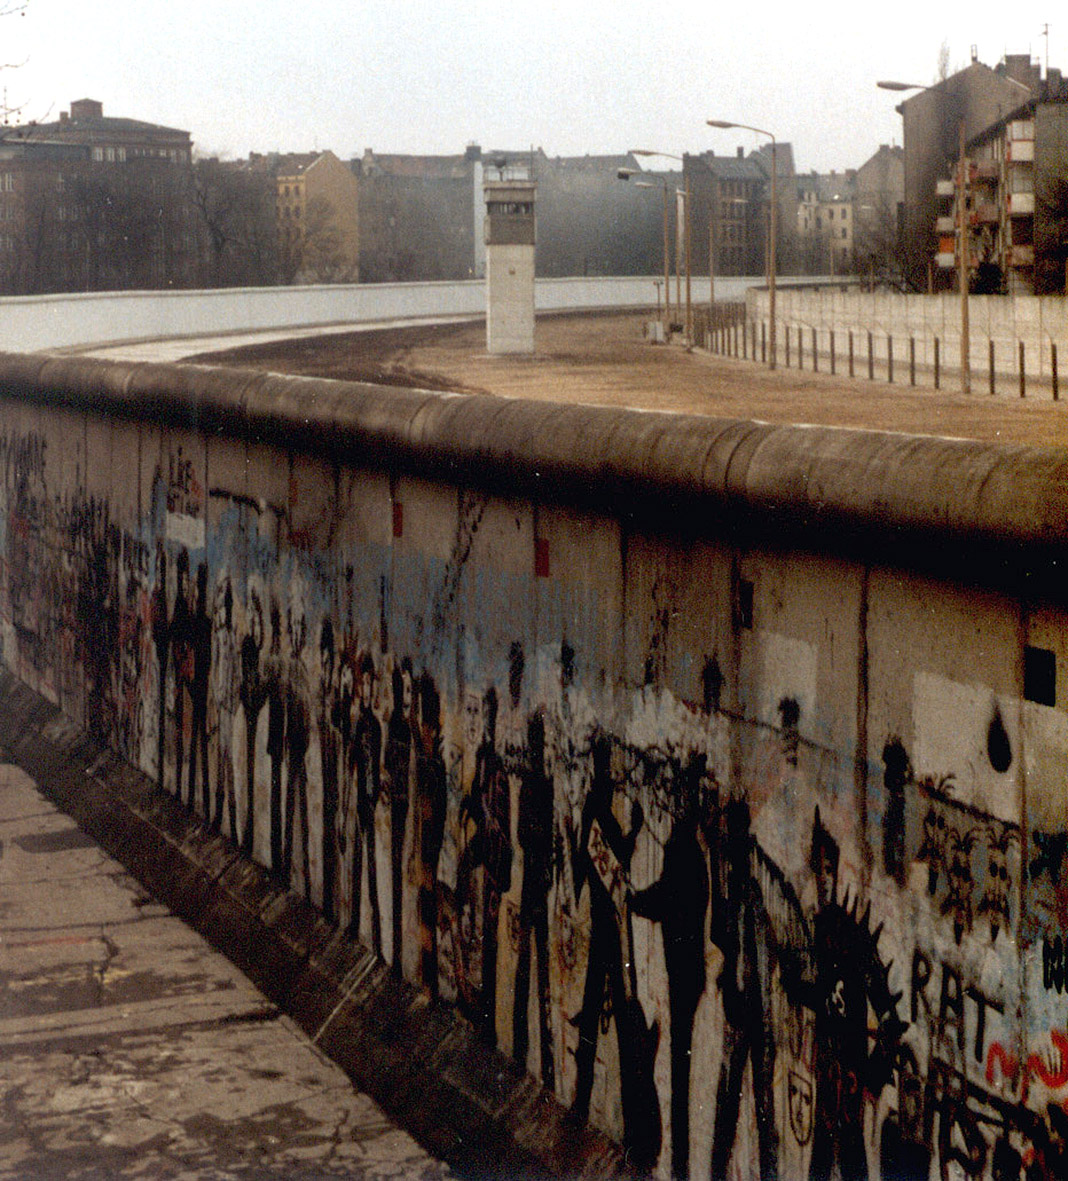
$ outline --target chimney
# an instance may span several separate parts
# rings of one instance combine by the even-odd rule
[[[744,147],[740,146],[736,150],[738,160],[744,158]]]
[[[61,124],[67,123],[69,119],[69,112],[65,111],[60,112],[59,120]]]
[[[86,118],[103,118],[103,107],[100,101],[89,99],[82,99],[71,103],[70,114],[71,118],[75,120]]]

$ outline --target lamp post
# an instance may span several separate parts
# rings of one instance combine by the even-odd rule
[[[654,182],[640,180],[635,182],[636,187],[651,189],[662,188],[663,192],[663,249],[664,287],[664,333],[666,342],[670,334],[671,313],[670,292],[670,231],[669,208],[669,186],[666,181]],[[617,172],[617,178],[626,181],[641,174],[640,169],[620,168]]]
[[[777,148],[775,136],[767,130],[736,122],[710,119],[706,121],[709,126],[719,129],[738,129],[751,131],[769,138],[771,146],[771,205],[769,219],[769,238],[767,268],[769,297],[769,369],[776,370],[776,261],[778,208],[777,185]]]
[[[642,157],[662,157],[679,161],[683,164],[684,190],[675,190],[683,202],[683,223],[685,263],[686,269],[686,307],[685,328],[687,345],[692,347],[692,314],[691,293],[689,179],[686,174],[684,158],[675,154],[646,149],[631,149],[630,155]],[[679,265],[678,250],[676,250],[677,293],[677,302],[681,311],[681,293],[678,289],[679,285],[678,274]]]
[[[965,153],[965,122],[963,116],[959,119],[958,134],[958,158],[956,188],[958,241],[958,288],[960,300],[960,357],[961,391],[965,396],[971,394],[970,345],[970,323],[968,299],[969,277],[969,263],[967,221],[967,196],[968,176],[967,159]],[[895,92],[934,89],[926,85],[883,80],[875,82],[878,88]]]

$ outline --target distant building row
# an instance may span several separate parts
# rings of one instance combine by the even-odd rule
[[[634,154],[554,158],[543,151],[484,150],[474,143],[453,156],[382,155],[370,149],[348,163],[330,153],[256,154],[235,162],[195,158],[189,132],[105,114],[99,102],[83,98],[53,122],[0,129],[0,290],[8,292],[482,278],[485,272],[483,181],[527,174],[537,183],[537,273],[542,276],[656,274],[669,267],[719,275],[760,274],[765,266],[772,158],[770,145],[751,152],[686,154],[681,172],[642,171]],[[960,257],[960,222],[965,223],[972,285],[991,290],[1063,289],[1068,236],[1068,89],[1057,70],[1044,79],[1028,57],[1008,57],[994,70],[977,62],[902,102],[904,148],[884,145],[855,171],[797,174],[791,144],[776,144],[780,271],[797,274],[859,274],[879,279],[907,277],[914,286],[946,286]],[[954,171],[962,135],[969,164],[963,189]]]

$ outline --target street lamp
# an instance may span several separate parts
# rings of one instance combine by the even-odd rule
[[[958,237],[958,284],[961,322],[960,349],[961,392],[965,395],[971,394],[970,349],[970,325],[968,300],[969,272],[967,223],[967,162],[965,154],[965,121],[961,116],[958,129],[959,146],[958,175],[956,184]],[[876,83],[877,88],[895,92],[933,89],[926,85],[883,80]]]
[[[777,185],[777,164],[776,139],[772,133],[763,129],[737,122],[709,119],[707,125],[719,129],[738,129],[751,131],[769,138],[771,145],[771,205],[769,221],[768,274],[769,306],[769,369],[776,370],[776,320],[775,315],[777,230],[778,214]]]
[[[663,188],[663,256],[664,278],[664,333],[666,342],[670,334],[671,313],[670,304],[670,241],[669,218],[669,187],[667,181],[656,183],[644,180],[635,181],[636,187],[652,189]],[[641,170],[625,167],[617,170],[617,178],[627,182],[631,177],[642,175]]]
[[[641,157],[662,157],[679,161],[683,164],[684,190],[676,190],[677,195],[683,199],[684,219],[683,223],[686,276],[686,313],[685,326],[687,345],[693,346],[691,291],[690,210],[689,205],[689,178],[686,173],[684,158],[675,154],[646,149],[631,149],[630,154]],[[679,257],[676,249],[677,303],[681,309],[681,293],[678,289],[679,285],[678,272]]]

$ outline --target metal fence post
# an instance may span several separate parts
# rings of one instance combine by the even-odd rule
[[[830,331],[829,346],[830,372],[833,376],[836,372],[835,341],[835,334],[833,329]]]
[[[910,385],[914,387],[916,383],[915,344],[915,338],[910,336],[909,343],[909,363]]]
[[[1025,343],[1019,340],[1018,345],[1019,367],[1019,392],[1021,398],[1025,398],[1026,394],[1025,383]]]
[[[934,387],[937,391],[940,386],[940,342],[938,337],[935,337],[933,342],[934,350]]]
[[[988,342],[989,370],[989,394],[995,395],[995,386],[996,382],[995,375],[995,346],[994,342],[991,338]]]
[[[887,339],[887,379],[888,383],[893,384],[893,340],[892,336],[888,334]]]
[[[867,335],[868,353],[868,381],[874,381],[874,361],[873,338],[872,332],[868,331]]]
[[[1051,342],[1051,371],[1052,397],[1055,402],[1059,399],[1058,379],[1058,368],[1057,347],[1056,343]]]
[[[818,372],[818,339],[817,330],[814,326],[812,329],[812,345],[813,367],[813,372]]]

